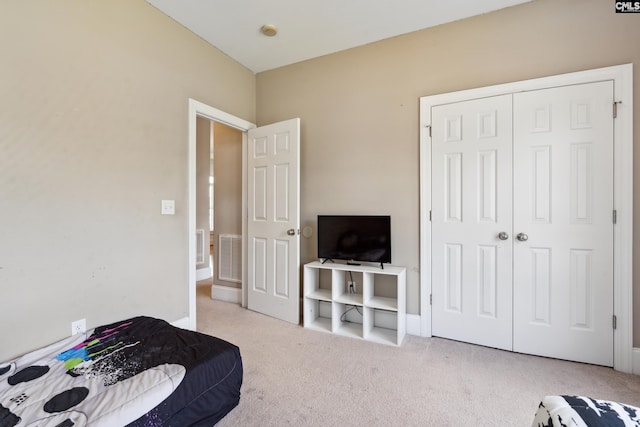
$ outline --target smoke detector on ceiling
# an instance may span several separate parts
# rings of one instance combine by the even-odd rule
[[[276,35],[277,33],[277,28],[275,25],[271,24],[266,24],[261,27],[261,31],[265,36],[272,37]]]

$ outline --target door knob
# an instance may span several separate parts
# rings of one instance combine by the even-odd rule
[[[501,232],[498,234],[498,238],[501,240],[507,240],[509,237],[508,233],[504,232]]]
[[[519,233],[516,237],[518,241],[524,242],[528,240],[528,235],[524,233]]]
[[[287,234],[291,236],[294,236],[296,233],[294,229],[289,229],[288,231],[287,229]]]

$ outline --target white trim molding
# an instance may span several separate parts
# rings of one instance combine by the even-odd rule
[[[183,321],[187,323],[186,329],[196,330],[196,283],[197,279],[196,264],[196,148],[196,129],[197,117],[202,117],[237,129],[243,132],[243,236],[245,228],[246,219],[245,208],[246,204],[245,167],[245,157],[247,140],[245,132],[256,127],[254,124],[193,99],[189,98],[188,103],[188,205],[188,274],[188,294],[189,316]],[[244,289],[245,268],[243,252],[242,282]]]
[[[408,335],[421,336],[421,320],[420,315],[412,314],[406,314],[406,332]]]
[[[241,288],[232,287],[213,284],[211,288],[211,299],[234,303],[241,304],[242,302],[242,292]]]
[[[632,373],[636,375],[640,375],[640,348],[634,348],[633,351],[633,369]]]
[[[184,317],[173,322],[171,322],[171,325],[184,329],[191,329],[190,326],[190,320],[188,317]]]
[[[196,281],[199,281],[208,279],[213,277],[213,272],[211,267],[207,267],[205,268],[197,269],[196,274]]]
[[[603,81],[614,81],[614,101],[617,107],[617,117],[614,121],[614,208],[617,212],[617,222],[614,228],[614,311],[617,321],[617,327],[614,331],[614,369],[628,373],[640,371],[640,356],[633,348],[633,165],[633,64],[625,64],[616,66],[559,75],[455,92],[422,97],[420,101],[420,282],[420,300],[421,336],[430,337],[432,328],[430,298],[432,288],[431,277],[431,223],[429,219],[431,208],[431,138],[429,130],[431,126],[431,110],[434,106],[474,99],[554,87]]]

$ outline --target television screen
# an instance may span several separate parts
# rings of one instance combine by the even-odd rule
[[[318,215],[317,233],[318,237],[318,258],[329,260],[337,260],[358,261],[382,263],[391,263],[391,255],[390,216],[325,215]]]

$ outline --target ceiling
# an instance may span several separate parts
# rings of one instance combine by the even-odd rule
[[[272,69],[403,34],[528,2],[532,0],[145,0],[255,73]],[[267,37],[260,32],[264,24],[274,24],[278,30],[277,36]]]

